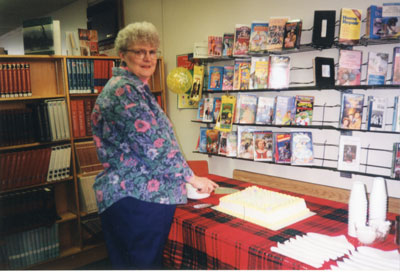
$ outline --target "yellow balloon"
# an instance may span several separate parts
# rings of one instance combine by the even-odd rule
[[[192,76],[188,69],[181,67],[176,67],[168,74],[167,79],[167,85],[169,89],[173,92],[178,94],[182,94],[188,91],[192,86]]]

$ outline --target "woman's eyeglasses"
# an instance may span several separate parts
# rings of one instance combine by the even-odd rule
[[[132,52],[137,58],[144,59],[147,54],[152,59],[157,59],[160,55],[160,51],[154,50],[146,51],[148,50],[141,49],[137,50],[131,49],[127,49],[126,52]]]

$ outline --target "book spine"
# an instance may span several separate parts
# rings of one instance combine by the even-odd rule
[[[80,136],[79,129],[78,109],[78,105],[77,101],[79,100],[72,100],[70,101],[71,107],[72,124],[73,130],[73,135],[76,139],[77,138]]]
[[[84,104],[85,122],[86,136],[92,136],[91,119],[92,103],[95,103],[91,100],[93,99],[88,98],[90,99],[84,99]]]
[[[16,76],[18,96],[21,97],[23,96],[23,91],[22,74],[22,63],[17,63],[15,64],[16,68]]]
[[[79,136],[82,137],[86,136],[86,132],[85,117],[84,103],[83,99],[79,99],[81,100],[77,100],[78,119],[79,131]]]
[[[26,84],[27,96],[32,96],[31,78],[31,68],[30,63],[26,63],[25,65],[26,69],[25,70]]]

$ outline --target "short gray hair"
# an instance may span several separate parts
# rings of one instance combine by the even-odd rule
[[[115,48],[118,53],[123,52],[127,50],[129,46],[142,43],[148,44],[157,48],[158,48],[160,44],[160,40],[158,32],[155,26],[151,23],[144,21],[140,22],[132,23],[120,30],[116,38],[115,43]]]

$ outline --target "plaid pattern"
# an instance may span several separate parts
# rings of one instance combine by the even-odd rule
[[[270,190],[301,197],[305,199],[308,207],[311,211],[316,212],[316,215],[276,231],[270,230],[254,224],[214,210],[210,208],[194,209],[194,205],[200,203],[210,203],[215,205],[219,204],[219,197],[224,196],[212,194],[209,198],[195,201],[190,201],[184,205],[179,205],[176,211],[167,243],[164,252],[164,265],[171,269],[253,269],[273,270],[284,269],[292,270],[309,269],[316,269],[308,265],[280,254],[269,251],[270,247],[276,246],[278,242],[282,242],[295,236],[310,232],[314,232],[334,236],[344,234],[351,243],[356,247],[360,245],[357,239],[347,236],[347,204],[332,201],[257,185],[258,186]],[[209,178],[217,182],[220,186],[234,188],[241,190],[253,184],[209,174]],[[380,249],[389,250],[397,249],[394,240],[394,229],[393,225],[389,235],[384,242],[376,242],[372,246]],[[321,269],[328,269],[335,261],[325,262]],[[395,214],[389,214],[388,219],[394,221]]]

